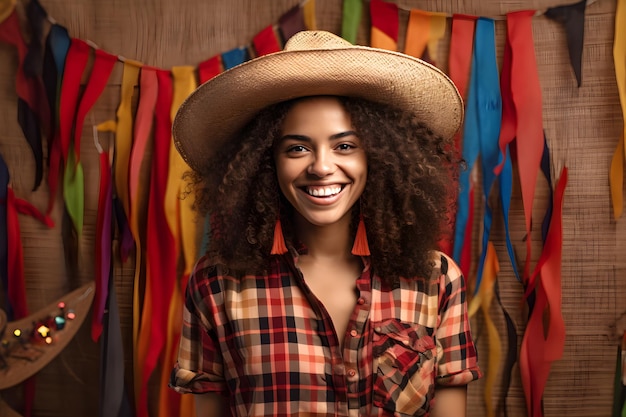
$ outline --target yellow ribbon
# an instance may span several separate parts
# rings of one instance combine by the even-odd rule
[[[307,0],[302,7],[305,25],[308,30],[316,30],[317,28],[316,16],[315,7],[315,0]]]
[[[128,176],[130,155],[132,143],[133,124],[132,101],[134,90],[138,83],[140,69],[142,65],[139,61],[125,60],[123,70],[120,98],[120,103],[117,110],[117,123],[115,139],[115,184],[116,194],[123,206],[127,219],[130,219],[130,204],[129,199]]]
[[[438,57],[438,47],[440,40],[445,36],[447,19],[446,14],[430,12],[430,31],[428,43],[428,50],[431,61],[436,62]]]
[[[625,156],[624,138],[626,135],[626,34],[623,29],[626,24],[626,6],[623,0],[617,0],[615,19],[615,29],[613,49],[614,65],[618,90],[623,116],[624,124],[622,133],[620,139],[613,156],[610,171],[610,187],[615,219],[619,218],[622,214],[623,208],[623,168],[624,164],[623,160]]]
[[[501,358],[501,342],[498,331],[493,321],[490,316],[489,311],[493,300],[495,283],[500,269],[499,263],[495,249],[491,241],[489,241],[488,245],[480,288],[478,293],[470,302],[468,309],[469,316],[473,317],[480,308],[484,318],[484,323],[487,330],[489,350],[488,355],[488,364],[485,381],[485,387],[483,392],[486,411],[486,417],[495,417],[495,412],[492,402],[493,389],[495,385]]]

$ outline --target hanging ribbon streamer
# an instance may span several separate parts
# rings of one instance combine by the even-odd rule
[[[165,306],[169,306],[167,321],[167,329],[164,356],[166,363],[175,363],[176,355],[182,327],[183,299],[188,277],[198,256],[196,242],[199,233],[192,208],[193,202],[192,196],[188,195],[183,199],[185,185],[182,175],[191,170],[176,150],[173,140],[171,141],[169,155],[169,172],[164,202],[166,218],[174,240],[174,244],[169,250],[174,254],[178,254],[182,248],[184,269],[183,276],[178,280],[174,274],[167,285],[170,289]],[[193,67],[174,67],[171,71],[173,78],[173,95],[169,120],[173,120],[179,107],[187,96],[193,92],[197,85]],[[171,369],[163,368],[161,374],[160,407],[160,417],[167,417],[174,414],[179,408],[180,396],[167,387]]]
[[[515,108],[517,122],[516,133],[516,149],[519,166],[519,173],[526,228],[526,256],[523,277],[529,277],[532,246],[531,232],[532,228],[532,210],[534,199],[536,182],[544,147],[542,112],[542,98],[536,62],[532,29],[532,18],[536,12],[531,10],[507,13],[507,40],[511,48],[511,94]]]
[[[416,9],[412,9],[409,15],[409,19],[407,25],[405,40],[405,48],[404,53],[421,59],[424,55],[429,40],[430,28],[430,13]],[[473,42],[473,37],[469,39]],[[471,51],[471,46],[469,50]]]
[[[438,60],[438,47],[439,43],[446,33],[447,16],[441,13],[430,12],[430,30],[427,51],[426,61],[430,62],[431,64],[436,65]]]
[[[220,55],[216,55],[204,61],[198,65],[198,73],[199,83],[201,84],[209,80],[215,76],[222,72],[222,59]]]
[[[478,111],[467,116],[476,118],[476,122],[469,125],[477,127],[475,131],[465,131],[465,134],[475,135],[477,139],[470,139],[470,142],[478,142],[480,149],[484,209],[482,243],[482,252],[478,264],[475,292],[479,290],[482,277],[482,272],[487,252],[493,215],[489,202],[489,197],[496,178],[494,171],[499,156],[498,139],[500,132],[500,123],[502,115],[502,107],[495,42],[495,23],[492,19],[478,18],[476,25],[473,72],[477,75],[471,79],[476,83],[469,87],[474,89],[474,94],[469,97],[475,99],[472,108]]]
[[[91,336],[94,342],[98,341],[103,329],[103,318],[105,314],[105,310],[106,302],[109,296],[109,283],[111,270],[112,218],[112,183],[109,153],[104,151],[98,142],[97,128],[94,128],[94,140],[99,152],[100,166],[100,179],[97,216],[96,221],[95,256],[94,255],[95,271],[94,277],[95,285],[95,291],[93,305]]]
[[[497,277],[500,268],[495,249],[492,242],[488,242],[486,253],[485,263],[483,271],[483,282],[478,293],[472,299],[468,308],[468,313],[469,317],[473,317],[478,310],[481,310],[487,330],[488,340],[489,356],[483,395],[486,412],[486,417],[495,417],[494,408],[492,402],[492,395],[498,373],[501,356],[501,343],[498,331],[490,315],[490,308],[492,304]]]
[[[305,25],[308,30],[317,30],[316,9],[316,5],[315,0],[306,0],[303,6],[303,12]]]
[[[405,39],[405,49],[404,53],[428,61],[435,66],[438,56],[438,45],[443,36],[445,35],[447,18],[445,14],[424,11],[411,9]],[[472,42],[473,38],[471,38],[468,41]]]
[[[473,52],[473,56],[466,102],[466,112],[463,133],[462,155],[467,167],[461,171],[459,182],[460,187],[455,224],[455,231],[453,251],[453,257],[461,267],[464,274],[469,278],[471,275],[469,271],[471,260],[462,256],[464,251],[469,253],[472,240],[471,236],[473,221],[473,185],[474,167],[480,153],[481,144],[479,136],[481,134],[480,115],[483,110],[479,101],[479,90],[481,83],[493,81],[481,77],[480,66],[490,67],[487,63],[490,52],[485,49],[481,49],[482,42],[494,43],[489,38],[488,24],[486,20],[482,27],[485,28],[478,33],[478,23],[476,23]]]
[[[450,44],[450,49],[448,61],[448,72],[450,77],[457,87],[465,104],[467,97],[467,87],[471,71],[471,65],[473,53],[473,46],[475,27],[477,17],[465,15],[455,14],[452,19],[452,24]],[[442,251],[452,256],[453,252],[454,236],[442,239],[439,244]],[[462,129],[456,133],[454,140],[457,152],[462,153]],[[449,212],[450,224],[455,225],[456,212]],[[466,277],[469,277],[469,267],[465,265],[460,266]],[[471,242],[467,246],[463,245],[464,249],[471,251]],[[473,200],[473,195],[470,195],[468,199]]]
[[[562,217],[562,212],[564,197],[568,176],[567,168],[563,168],[554,193],[554,209],[545,245],[530,281],[536,284],[527,289],[525,296],[529,296],[531,291],[535,293],[535,300],[522,341],[520,355],[520,372],[522,379],[529,417],[543,417],[543,410],[542,397],[550,371],[551,364],[562,357],[566,332],[561,310]]]
[[[257,57],[280,51],[282,49],[279,41],[274,30],[273,25],[268,26],[260,32],[253,38],[253,42]]]
[[[117,226],[121,237],[121,244],[120,251],[123,263],[127,259],[134,246],[132,235],[128,221],[130,214],[129,177],[130,152],[132,147],[133,119],[132,101],[135,89],[139,81],[139,73],[142,63],[126,59],[125,58],[120,95],[120,102],[116,113],[117,119],[117,125],[115,135],[115,160],[114,172],[116,205],[122,205],[116,209]]]
[[[149,200],[148,205],[146,239],[146,279],[145,296],[142,310],[138,346],[138,355],[135,359],[136,397],[137,417],[148,417],[148,382],[157,364],[166,340],[166,325],[169,311],[163,306],[169,306],[169,300],[174,288],[173,281],[177,275],[176,270],[177,254],[174,250],[176,243],[168,222],[165,207],[165,192],[168,180],[171,139],[171,122],[170,115],[172,100],[172,82],[169,71],[157,70],[158,88],[158,95],[155,111],[155,129]]]
[[[565,28],[570,62],[576,78],[578,87],[582,85],[582,56],[584,41],[584,25],[587,0],[582,0],[577,3],[567,5],[548,8],[544,13],[546,17],[559,23]]]
[[[499,187],[503,218],[505,230],[505,237],[507,250],[514,274],[519,282],[521,282],[521,278],[518,271],[517,261],[510,236],[509,217],[512,193],[513,173],[511,150],[511,145],[515,139],[517,128],[517,117],[515,111],[515,105],[512,98],[511,81],[512,59],[512,52],[510,43],[506,41],[504,47],[503,61],[500,81],[502,102],[502,115],[500,133],[499,139],[500,157],[498,165],[494,169],[494,173],[499,176]],[[507,364],[512,367],[514,364]]]
[[[221,57],[224,68],[225,71],[236,66],[248,60],[249,56],[247,48],[243,47],[235,48],[222,54]]]
[[[91,109],[104,90],[117,59],[112,55],[100,50],[96,50],[92,70],[86,87],[79,104],[74,122],[73,137],[70,142],[65,168],[63,186],[63,193],[67,211],[71,218],[79,237],[82,233],[84,214],[84,178],[83,169],[80,159],[80,149],[81,139],[85,117]]]
[[[363,11],[363,2],[360,0],[343,0],[342,18],[341,37],[353,44],[357,44],[357,37]]]
[[[133,298],[133,355],[137,355],[138,338],[140,325],[141,299],[141,293],[143,273],[145,269],[144,248],[145,235],[140,231],[145,229],[145,225],[140,225],[141,214],[145,212],[145,207],[140,199],[145,196],[144,185],[145,181],[139,181],[146,148],[150,140],[158,91],[158,81],[155,69],[145,66],[140,71],[140,94],[135,121],[134,132],[134,139],[130,157],[129,178],[130,206],[131,216],[130,227],[135,243],[135,268]]]
[[[54,23],[49,30],[46,42],[46,52],[44,56],[44,65],[46,69],[44,72],[44,81],[51,110],[50,127],[50,134],[48,138],[48,174],[47,179],[49,194],[48,206],[46,211],[49,215],[52,212],[57,195],[58,183],[62,160],[62,155],[60,133],[60,102],[65,65],[66,58],[71,44],[71,40],[66,29]]]
[[[397,4],[385,2],[381,0],[370,0],[371,34],[370,43],[372,47],[396,51],[397,47],[399,27],[399,19],[398,8]]]
[[[281,16],[278,24],[282,39],[284,43],[296,33],[307,29],[305,24],[303,10],[300,5],[296,5],[286,13]]]
[[[626,133],[626,33],[622,30],[616,29],[626,27],[626,0],[617,0],[615,16],[615,29],[613,47],[613,54],[616,79],[622,112],[624,125],[615,151],[612,160],[610,171],[610,186],[614,216],[615,220],[621,217],[623,210],[623,193],[624,159],[626,150],[624,144]]]
[[[18,97],[18,121],[33,154],[36,168],[34,189],[38,188],[43,175],[43,150],[40,126],[49,127],[50,111],[46,100],[45,89],[40,77],[29,76],[25,70],[25,61],[28,49],[20,30],[20,24],[16,9],[13,7],[8,15],[0,24],[0,42],[11,44],[16,47],[18,54],[18,65],[16,77],[16,90]]]
[[[44,24],[47,14],[38,1],[39,0],[30,0],[26,7],[26,12],[27,20],[30,31],[30,40],[28,44],[28,50],[24,59],[24,70],[27,76],[37,78],[42,76],[43,64],[42,60],[44,47]]]

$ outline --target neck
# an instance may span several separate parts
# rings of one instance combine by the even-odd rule
[[[312,224],[298,216],[296,220],[296,226],[298,233],[298,238],[307,246],[307,255],[313,258],[338,259],[343,260],[352,257],[351,250],[353,243],[353,237],[350,232],[350,216],[345,216],[344,220],[328,226],[317,226]]]

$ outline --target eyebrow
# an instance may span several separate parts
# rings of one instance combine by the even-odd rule
[[[311,138],[305,135],[289,134],[281,137],[279,141],[290,140],[288,139],[310,142]],[[352,136],[357,136],[355,131],[350,130],[350,131],[341,132],[330,136],[329,139],[332,140],[337,140],[345,137]]]

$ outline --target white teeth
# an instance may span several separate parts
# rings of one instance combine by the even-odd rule
[[[337,194],[341,191],[341,187],[336,186],[336,187],[313,188],[307,187],[306,189],[307,193],[313,196],[318,197],[326,197],[331,196]]]

